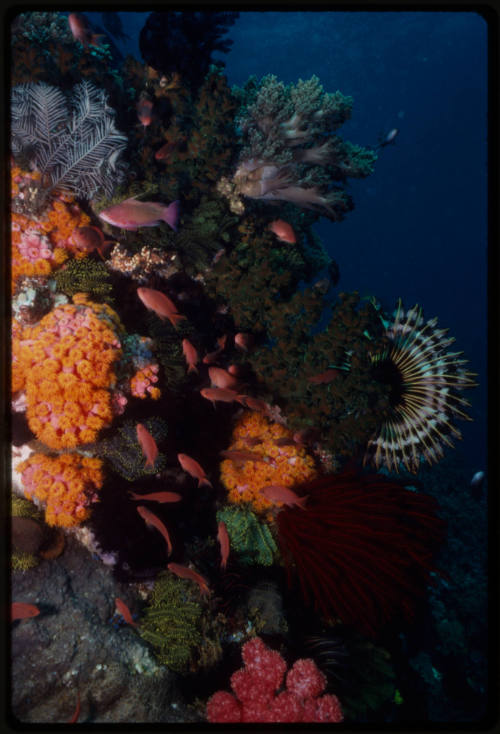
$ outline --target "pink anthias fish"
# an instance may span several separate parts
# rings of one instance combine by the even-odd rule
[[[172,545],[168,531],[163,522],[153,513],[144,506],[141,505],[137,507],[137,511],[148,527],[153,527],[161,533],[166,542],[168,555],[171,555],[172,551]]]
[[[86,49],[89,44],[95,46],[99,46],[98,39],[103,38],[104,34],[94,34],[89,25],[87,18],[79,12],[71,12],[68,17],[69,26],[74,39],[79,41]]]
[[[215,405],[215,401],[227,402],[231,402],[236,401],[241,402],[240,397],[236,391],[231,389],[226,389],[220,388],[214,387],[216,388],[204,388],[200,390],[200,394],[206,399],[210,400]]]
[[[221,553],[221,568],[225,569],[227,565],[227,562],[230,550],[230,541],[229,537],[225,523],[221,520],[218,524],[218,533],[217,537],[220,545]]]
[[[183,354],[186,360],[188,368],[188,373],[192,371],[198,372],[197,365],[199,359],[197,350],[191,343],[188,339],[183,339],[182,344]]]
[[[163,319],[168,318],[175,328],[179,320],[187,318],[183,315],[178,313],[175,304],[162,292],[154,289],[143,287],[137,288],[137,294],[143,303],[148,309],[153,311],[159,318]]]
[[[178,577],[195,581],[198,585],[202,595],[208,595],[210,592],[206,579],[197,572],[183,565],[175,563],[170,563],[166,566],[170,571],[177,575]]]
[[[280,241],[292,244],[297,242],[295,233],[293,229],[289,223],[281,219],[277,219],[268,225],[268,229],[274,233]]]
[[[132,626],[136,627],[137,625],[135,621],[133,620],[132,615],[129,608],[125,602],[121,599],[117,597],[115,600],[115,606],[119,613],[124,619],[126,623]]]
[[[179,213],[179,200],[174,201],[168,205],[160,202],[142,201],[138,201],[136,197],[131,197],[100,212],[99,217],[104,221],[119,228],[132,231],[136,231],[141,227],[150,227],[159,225],[161,221],[165,222],[176,232]]]
[[[253,339],[252,335],[245,333],[240,333],[235,334],[234,341],[235,345],[241,349],[247,352],[253,345]]]
[[[149,466],[154,467],[154,463],[158,455],[158,450],[157,445],[153,437],[143,424],[138,423],[136,427],[137,438],[146,459],[145,467]]]
[[[269,457],[260,455],[250,451],[244,450],[229,450],[220,450],[220,455],[224,458],[236,462],[245,462],[249,461],[267,463],[267,464],[272,463],[271,459]]]
[[[300,497],[290,489],[282,485],[267,485],[260,490],[260,492],[265,498],[274,503],[282,503],[290,507],[295,506],[299,506],[301,509],[306,510],[305,503],[308,497],[309,496]]]
[[[163,145],[156,151],[154,156],[156,160],[161,161],[168,162],[171,156],[176,148],[176,144],[172,142],[168,142]]]
[[[177,456],[179,462],[183,470],[187,472],[189,475],[198,480],[198,487],[204,485],[212,487],[211,483],[208,479],[205,472],[199,463],[191,457],[180,452]]]

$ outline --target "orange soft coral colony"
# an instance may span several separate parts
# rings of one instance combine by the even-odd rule
[[[317,474],[313,458],[309,456],[303,448],[293,444],[292,433],[279,423],[273,423],[257,412],[247,411],[238,419],[232,435],[231,451],[250,451],[255,455],[266,459],[266,461],[236,461],[232,459],[226,459],[220,464],[221,480],[228,491],[228,500],[233,503],[250,503],[256,512],[265,512],[275,505],[261,494],[260,490],[267,485],[281,485],[291,488],[307,479],[313,479]]]
[[[45,518],[48,525],[67,527],[77,525],[89,517],[91,504],[98,500],[97,492],[103,484],[102,461],[95,458],[83,457],[77,454],[62,454],[56,458],[40,454],[34,454],[17,466],[17,471],[21,473],[25,496],[37,504],[45,507]]]
[[[76,294],[73,299],[74,303],[57,307],[43,318],[37,326],[25,328],[15,350],[16,364],[16,388],[25,380],[28,424],[39,439],[52,449],[63,449],[95,441],[100,429],[110,424],[113,416],[111,391],[117,381],[112,367],[121,354],[119,335],[123,332],[118,316],[106,305],[89,302],[84,294]]]

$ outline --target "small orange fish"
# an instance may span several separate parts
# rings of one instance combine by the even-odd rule
[[[290,507],[296,505],[304,510],[306,509],[304,505],[308,496],[300,497],[290,489],[281,485],[267,485],[260,490],[260,493],[269,500],[274,503],[282,503]]]
[[[219,452],[223,458],[231,460],[236,462],[239,461],[245,462],[248,461],[268,463],[272,463],[268,457],[261,456],[250,451],[240,450],[223,450]]]
[[[39,608],[35,605],[28,603],[16,602],[12,602],[11,607],[11,621],[30,618],[37,616],[40,612]]]
[[[151,526],[158,530],[161,533],[165,540],[167,545],[168,555],[171,555],[172,551],[172,546],[169,534],[164,524],[155,514],[150,511],[144,506],[141,505],[137,507],[137,511],[144,521],[145,521],[146,525]]]
[[[270,405],[264,401],[260,399],[249,396],[243,395],[239,396],[241,404],[257,412],[268,414],[270,409]]]
[[[170,158],[176,147],[175,143],[171,142],[168,142],[163,145],[156,151],[154,156],[156,160],[161,161],[167,162]]]
[[[137,112],[138,118],[144,128],[151,124],[153,116],[152,112],[153,106],[153,102],[147,98],[143,98],[138,101],[136,108]]]
[[[67,723],[72,724],[77,722],[80,714],[81,708],[81,704],[79,691],[77,691],[77,701],[74,713]]]
[[[182,469],[192,476],[194,478],[198,480],[198,487],[204,485],[212,487],[211,483],[208,479],[203,469],[199,463],[188,455],[182,453],[178,453],[177,457]]]
[[[227,402],[240,401],[240,397],[236,391],[230,389],[216,388],[204,388],[200,390],[200,394],[206,399],[211,401],[215,405],[215,401]]]
[[[146,500],[151,501],[155,501],[161,503],[171,503],[180,501],[183,497],[179,494],[174,492],[165,491],[161,491],[163,492],[158,492],[141,495],[133,492],[129,492],[131,499],[141,501]]]
[[[181,578],[193,580],[199,585],[200,592],[204,595],[209,594],[210,592],[206,579],[194,570],[180,564],[174,563],[169,563],[167,566],[168,569]]]
[[[86,49],[89,44],[95,46],[99,46],[98,39],[103,38],[105,34],[93,34],[87,19],[83,14],[76,12],[71,12],[68,17],[69,26],[74,39],[79,41]]]
[[[233,364],[229,366],[227,371],[232,375],[235,376],[239,375],[241,371],[241,369],[239,365],[238,365]]]
[[[339,376],[340,372],[336,369],[328,369],[323,372],[317,375],[307,378],[310,383],[317,384],[326,384],[332,381]]]
[[[229,537],[225,523],[221,520],[218,524],[218,533],[217,537],[220,545],[221,553],[221,568],[225,569],[227,565],[227,560],[229,555],[230,547],[230,542]]]
[[[135,627],[137,626],[136,622],[133,619],[130,611],[128,607],[125,602],[119,598],[115,598],[115,604],[116,608],[121,615],[124,619],[126,623]]]
[[[175,304],[163,293],[157,290],[143,287],[137,288],[137,294],[145,306],[163,320],[167,317],[171,322],[175,328],[178,321],[186,318],[185,316],[178,313]]]
[[[248,351],[253,345],[253,339],[252,335],[245,333],[239,332],[234,337],[234,342],[236,346],[245,351]]]
[[[191,343],[188,339],[183,339],[182,344],[183,353],[187,363],[188,367],[188,373],[192,371],[198,372],[196,365],[198,361],[198,354],[196,349]]]
[[[104,259],[103,253],[106,248],[114,244],[114,240],[105,240],[104,235],[96,226],[82,226],[74,229],[71,235],[70,239],[80,252],[85,252],[90,253],[94,251],[97,251],[101,258]]]
[[[209,376],[212,384],[217,388],[228,389],[236,388],[238,385],[238,381],[236,377],[223,368],[213,366],[208,369]]]
[[[277,237],[280,240],[291,244],[296,243],[296,236],[294,231],[290,224],[283,220],[279,219],[274,221],[269,224],[268,229],[274,233]]]
[[[154,463],[158,455],[158,450],[157,445],[153,437],[145,427],[145,426],[139,423],[136,427],[137,438],[146,459],[145,467],[149,466],[154,467]]]

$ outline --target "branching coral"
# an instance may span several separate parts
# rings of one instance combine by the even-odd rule
[[[42,454],[34,454],[16,468],[21,473],[25,496],[45,507],[45,519],[48,524],[66,527],[78,525],[90,516],[90,505],[98,500],[98,491],[103,484],[102,461],[96,458],[83,457],[78,454],[62,454],[56,457],[52,457]]]
[[[298,659],[286,675],[286,688],[279,693],[287,667],[285,660],[275,651],[267,647],[260,638],[256,637],[244,644],[242,648],[242,656],[245,667],[235,672],[231,677],[231,685],[234,695],[224,691],[219,691],[212,695],[207,703],[206,714],[208,721],[212,723],[257,722],[287,723],[292,722],[339,722],[343,720],[342,708],[336,696],[329,694],[322,695],[327,683],[326,678],[311,659]]]
[[[111,422],[112,414],[111,390],[116,382],[113,366],[120,353],[119,333],[123,330],[116,314],[105,304],[100,305],[89,302],[84,295],[79,294],[74,297],[74,303],[58,307],[45,316],[37,326],[25,328],[20,338],[14,335],[14,369],[13,388],[21,389],[25,383],[27,403],[27,417],[31,429],[48,446],[53,449],[72,447],[95,440],[100,429]]]
[[[345,142],[333,132],[350,117],[352,99],[344,96],[338,91],[333,94],[324,92],[318,78],[314,76],[308,81],[299,80],[296,85],[286,86],[271,74],[263,78],[258,86],[252,79],[244,90],[247,96],[237,121],[243,136],[244,145],[232,182],[233,194],[240,194],[253,199],[289,201],[302,207],[313,209],[333,219],[341,219],[353,206],[351,199],[340,187],[332,187],[333,182],[344,182],[346,178],[367,176],[372,172],[376,154],[369,150]],[[227,187],[227,180],[221,183]]]
[[[249,503],[256,512],[264,512],[274,507],[273,503],[261,494],[260,490],[268,485],[275,484],[292,487],[315,476],[316,472],[313,460],[302,447],[298,447],[292,440],[292,434],[283,426],[278,423],[272,423],[261,414],[253,412],[245,412],[238,420],[233,432],[230,451],[249,451],[261,460],[249,461],[226,459],[221,462],[220,479],[228,491],[228,500],[234,504]],[[285,443],[288,438],[289,445]]]
[[[444,536],[445,526],[436,513],[437,505],[434,498],[405,489],[401,484],[377,474],[358,475],[347,472],[325,476],[301,485],[299,493],[308,495],[307,510],[284,508],[276,518],[279,546],[288,567],[290,580],[295,570],[299,577],[305,601],[314,604],[326,618],[340,617],[343,622],[359,627],[365,634],[373,635],[385,622],[401,612],[410,618],[415,599],[424,592],[433,568],[432,556]]]
[[[416,473],[422,456],[429,464],[438,461],[443,455],[443,444],[453,447],[451,437],[461,438],[460,431],[453,426],[452,421],[454,417],[471,420],[461,408],[471,404],[457,393],[476,384],[470,379],[475,375],[465,370],[466,359],[460,359],[461,352],[447,352],[446,348],[455,340],[446,336],[447,329],[436,329],[437,317],[425,322],[420,308],[416,305],[405,313],[400,300],[392,323],[387,324],[386,335],[389,341],[388,349],[372,355],[373,373],[377,380],[390,386],[390,411],[378,431],[369,441],[364,461],[374,463],[377,468],[383,465],[391,471],[398,471],[401,462],[409,472]]]

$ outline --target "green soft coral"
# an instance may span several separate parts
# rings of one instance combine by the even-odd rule
[[[277,546],[268,525],[259,521],[256,515],[250,509],[243,507],[227,506],[217,512],[217,520],[225,522],[231,545],[238,555],[240,562],[246,565],[261,565],[268,566],[273,564],[277,554]]]

